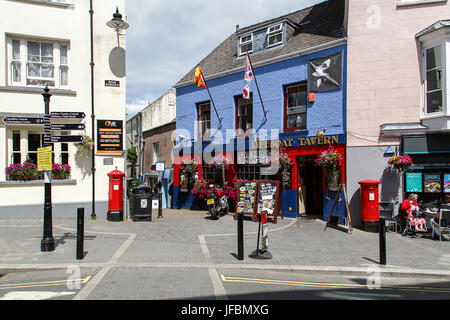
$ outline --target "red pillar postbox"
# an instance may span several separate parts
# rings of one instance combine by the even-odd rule
[[[364,180],[357,182],[360,184],[361,192],[361,217],[363,224],[363,229],[367,231],[374,232],[378,232],[379,214],[379,196],[378,185],[382,182],[377,180]]]
[[[125,174],[117,169],[117,166],[115,170],[107,174],[109,177],[109,191],[108,204],[107,221],[123,221],[123,182]]]

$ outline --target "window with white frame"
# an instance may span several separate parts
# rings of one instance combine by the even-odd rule
[[[268,39],[268,46],[272,46],[277,45],[283,43],[283,32],[282,23],[276,25],[268,27],[267,31]]]
[[[240,49],[240,55],[243,55],[247,53],[247,52],[250,53],[253,51],[253,34],[247,34],[249,35],[242,36],[239,41],[240,43],[239,47]]]
[[[46,85],[57,88],[66,88],[69,84],[69,47],[68,43],[46,40],[42,40],[19,38],[8,38],[7,44],[8,46],[8,63],[10,72],[9,85],[16,86],[37,86],[41,87]]]
[[[425,73],[424,77],[425,81],[425,114],[433,114],[438,113],[443,111],[443,51],[442,44],[431,48],[425,49],[424,56]]]

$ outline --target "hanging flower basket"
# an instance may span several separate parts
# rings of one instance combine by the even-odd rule
[[[79,152],[89,152],[92,148],[94,146],[94,142],[91,137],[87,136],[89,135],[85,135],[83,136],[83,140],[81,143],[77,143],[75,144]]]
[[[336,190],[340,180],[340,170],[342,159],[342,155],[335,150],[331,145],[327,150],[321,153],[315,160],[315,164],[320,167],[324,168],[327,187],[330,190]]]
[[[407,171],[409,169],[414,166],[413,160],[412,159],[409,155],[405,154],[406,155],[399,156],[395,156],[391,157],[388,161],[388,165],[393,169],[397,171],[402,173]]]

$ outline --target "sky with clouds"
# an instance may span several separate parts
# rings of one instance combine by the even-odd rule
[[[158,98],[167,91],[218,45],[235,31],[237,24],[242,28],[262,21],[284,15],[324,1],[325,0],[253,0],[249,1],[235,0],[215,0],[211,1],[199,0],[128,0],[126,4],[126,20],[130,26],[127,31],[127,105],[129,112],[129,116],[139,111]]]

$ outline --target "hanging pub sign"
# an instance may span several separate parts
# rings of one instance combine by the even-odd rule
[[[422,182],[422,173],[420,172],[407,172],[405,173],[406,187],[406,192],[421,192],[423,191]]]
[[[258,197],[257,195],[258,202],[256,215],[260,215],[264,211],[268,213],[268,218],[272,218],[273,223],[277,223],[277,219],[279,208],[279,181],[259,181],[258,186]]]
[[[444,173],[444,185],[443,189],[444,193],[450,193],[450,173]]]
[[[340,51],[339,53],[322,58],[313,59],[308,62],[308,76],[309,92],[319,92],[337,89],[342,87],[342,54]]]
[[[424,192],[429,193],[440,193],[441,191],[441,181],[440,174],[424,174]]]
[[[123,145],[123,120],[97,120],[97,153],[120,154],[122,153]]]

